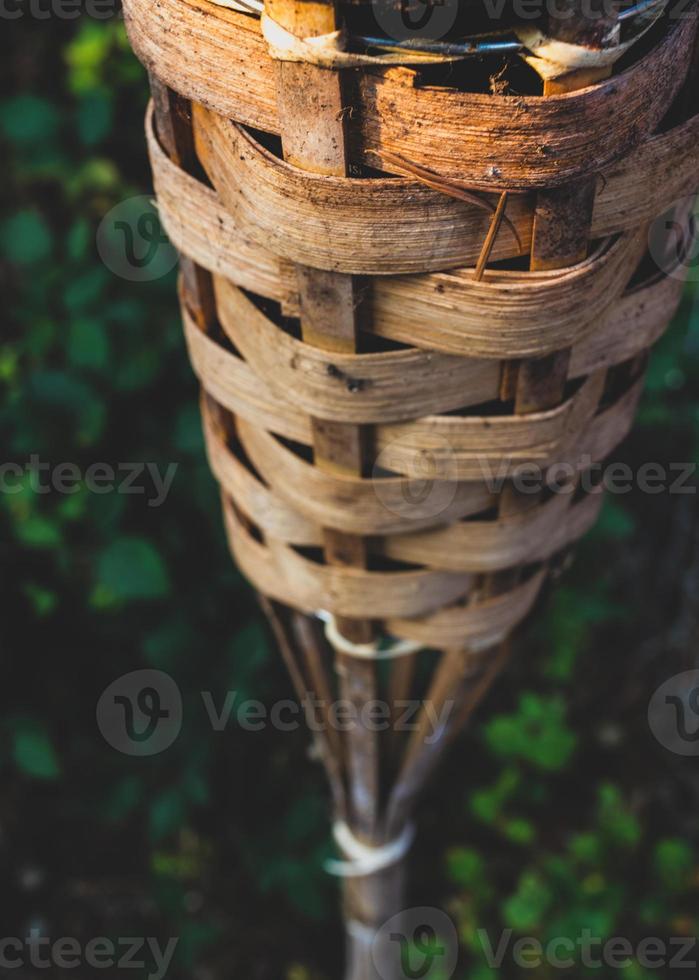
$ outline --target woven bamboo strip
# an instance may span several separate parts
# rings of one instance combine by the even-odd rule
[[[454,250],[446,265],[467,265],[476,263],[490,218],[485,210],[447,197],[404,178],[355,180],[337,180],[338,185],[345,188],[338,202],[327,206],[324,218],[322,201],[309,204],[327,229],[335,216],[354,224],[355,235],[361,235],[366,247],[372,250],[374,241],[385,242],[373,251],[377,262],[415,262],[415,249],[395,233],[390,237],[387,257],[385,216],[398,217],[406,234],[422,237],[423,223],[428,220],[435,236],[445,240]],[[602,171],[593,214],[592,236],[598,238],[637,228],[682,197],[695,192],[699,182],[694,154],[699,134],[699,115],[665,133],[653,137],[614,167]],[[158,196],[169,234],[176,242],[181,229],[192,228],[192,239],[198,225],[204,240],[199,247],[212,254],[206,264],[221,260],[218,252],[226,252],[226,237],[245,245],[255,268],[265,271],[265,253],[271,276],[279,261],[262,246],[248,239],[214,193],[171,164],[158,147],[149,124],[147,130]],[[525,196],[515,197],[508,211],[525,250],[529,248],[531,236],[531,212]],[[511,236],[503,234],[496,243],[493,260],[515,257],[521,251]],[[221,219],[225,221],[223,233],[216,230]],[[336,238],[338,251],[342,249],[343,237]],[[247,188],[247,195],[256,195],[256,189]],[[429,271],[429,259],[427,267],[413,271]],[[262,274],[257,286],[265,284]],[[283,227],[275,232],[284,236]]]
[[[543,275],[531,284],[518,274],[492,273],[479,285],[467,273],[433,274],[425,277],[381,278],[375,281],[372,330],[388,338],[451,353],[467,353],[475,357],[499,357],[506,351],[519,356],[544,354],[593,328],[603,312],[599,308],[614,296],[614,284],[620,282],[637,254],[629,242],[619,243],[560,276]],[[184,253],[248,289],[255,284],[258,291],[280,301],[291,313],[298,303],[289,276],[281,276],[280,263],[238,235],[230,219],[226,229],[221,211],[214,207],[211,192],[179,172],[184,179],[182,187],[173,187],[171,193],[158,182],[161,212],[174,241]],[[680,177],[660,199],[659,207],[668,206],[699,183],[695,168],[688,167],[691,160],[686,127],[678,127],[677,142],[685,145],[685,165],[680,159]],[[555,316],[543,312],[539,336],[536,335],[536,295]],[[477,309],[486,303],[494,322],[492,329],[477,317]],[[197,236],[196,221],[215,231],[213,242]],[[163,154],[154,154],[156,176],[163,173]],[[188,211],[175,217],[168,202],[179,208],[187,201]],[[589,294],[581,286],[593,281],[593,270],[599,277]],[[661,156],[669,163],[668,148],[676,141],[669,139]],[[691,121],[699,139],[699,116]],[[218,259],[214,262],[208,257],[212,246]],[[624,183],[618,175],[613,190]],[[643,185],[635,181],[636,197]],[[607,289],[599,289],[597,281],[603,281]],[[642,214],[647,218],[647,203]]]
[[[556,496],[542,506],[519,515],[499,520],[470,520],[451,524],[452,515],[446,515],[450,526],[416,533],[413,522],[399,534],[385,534],[370,546],[388,557],[407,563],[451,571],[493,571],[528,562],[543,561],[580,538],[594,523],[603,499],[601,493],[584,498],[580,503],[572,504],[569,496]],[[213,469],[224,489],[234,498],[239,509],[269,536],[287,544],[309,547],[322,545],[322,525],[302,515],[273,490],[261,482],[218,442],[208,422],[206,428],[209,455]],[[363,521],[362,532],[369,533]],[[324,524],[332,523],[326,516]]]
[[[482,479],[492,469],[499,471],[505,465],[507,473],[522,461],[538,462],[543,465],[568,447],[576,426],[587,425],[593,418],[600,385],[598,380],[589,382],[560,407],[525,418],[501,416],[484,417],[434,416],[403,424],[376,425],[376,443],[385,465],[406,476],[413,476],[414,453],[435,452],[441,479]],[[227,408],[279,435],[307,445],[312,443],[310,419],[302,410],[297,410],[253,373],[243,361],[202,335],[189,321],[188,338],[193,364],[207,392]],[[649,325],[637,342],[657,332],[657,324]],[[620,421],[626,416],[613,407],[607,411]],[[623,358],[629,352],[621,337],[619,356]],[[670,292],[676,295],[678,287],[675,283],[673,290],[663,290],[663,298]],[[595,358],[594,350],[590,350],[589,358]]]
[[[696,8],[690,8],[685,18],[676,21],[648,56],[620,75],[577,93],[546,98],[484,95],[415,84],[416,74],[404,68],[363,72],[358,80],[360,109],[353,159],[388,171],[381,152],[389,151],[485,190],[559,186],[595,174],[634,149],[657,126],[685,80],[696,30]],[[181,94],[227,117],[267,132],[281,132],[276,104],[275,71],[256,20],[201,0],[163,0],[156,6],[145,0],[126,0],[125,9],[131,43],[142,61],[162,80]]]
[[[373,354],[348,354],[341,352],[327,352],[297,340],[280,330],[238,289],[224,279],[216,279],[216,289],[220,322],[228,337],[256,375],[267,378],[283,397],[290,395],[297,406],[315,417],[358,423],[374,423],[380,420],[394,421],[463,407],[465,390],[473,404],[488,401],[492,391],[497,370],[474,360],[412,349]]]
[[[377,534],[380,526],[388,534],[414,530],[482,512],[495,502],[484,480],[491,476],[495,485],[523,464],[537,462],[527,457],[513,465],[508,451],[487,471],[485,466],[474,483],[435,479],[435,489],[425,501],[423,515],[419,502],[409,507],[405,505],[411,493],[409,480],[387,478],[368,480],[328,475],[318,476],[310,466],[269,435],[239,420],[238,430],[247,454],[269,485],[306,517],[320,525],[337,526],[351,533]],[[556,462],[584,466],[603,459],[627,433],[633,417],[641,386],[638,381],[615,404],[598,414],[590,426],[566,447],[567,452],[558,453]],[[310,492],[300,502],[295,494],[293,480],[302,480]],[[217,470],[224,463],[218,454],[214,465]]]

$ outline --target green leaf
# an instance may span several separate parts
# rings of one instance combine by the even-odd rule
[[[601,536],[618,540],[625,540],[632,536],[635,529],[635,524],[632,516],[624,507],[607,497],[596,526],[595,532]]]
[[[455,883],[469,889],[476,885],[480,885],[485,875],[485,866],[482,858],[475,850],[461,847],[451,848],[447,853],[447,868],[450,879]]]
[[[694,860],[692,847],[688,842],[678,838],[669,838],[659,841],[655,848],[654,859],[654,865],[656,873],[666,888],[679,891],[686,887],[692,874]]]
[[[76,122],[79,136],[83,145],[90,147],[95,146],[109,134],[112,124],[112,100],[107,93],[100,91],[93,91],[85,94],[78,105]]]
[[[165,791],[151,804],[149,814],[149,825],[152,839],[158,841],[180,829],[186,819],[187,809],[184,796],[179,787],[175,787]]]
[[[78,218],[71,226],[66,239],[66,246],[68,257],[74,261],[79,261],[85,258],[88,252],[88,249],[93,238],[89,222],[84,218]]]
[[[130,391],[145,387],[153,382],[162,368],[162,362],[160,354],[157,349],[143,346],[139,349],[135,350],[130,358],[120,364],[113,380],[114,387],[118,390]]]
[[[101,555],[98,563],[97,586],[117,600],[148,599],[158,598],[168,594],[170,590],[170,583],[166,568],[159,554],[152,544],[145,539],[134,537],[124,537],[111,544]]]
[[[53,371],[37,371],[29,377],[28,386],[33,405],[41,408],[42,435],[46,435],[52,425],[62,424],[64,420],[55,417],[59,412],[68,414],[75,427],[74,439],[81,445],[91,445],[101,433],[106,417],[106,407],[101,397],[94,388],[70,373]]]
[[[519,879],[517,891],[504,902],[502,910],[505,923],[517,932],[526,933],[531,931],[542,925],[546,913],[550,907],[553,900],[553,896],[548,885],[537,872],[527,871]]]
[[[180,452],[195,453],[201,453],[203,449],[203,439],[200,413],[198,408],[194,403],[183,407],[176,417],[173,436],[173,444]]]
[[[527,845],[532,843],[536,836],[536,830],[533,824],[529,821],[523,818],[513,818],[506,821],[503,829],[506,837],[514,843],[522,845]]]
[[[34,210],[23,210],[6,220],[0,227],[0,248],[4,256],[11,261],[19,265],[30,265],[38,262],[48,257],[52,249],[52,235],[42,216]]]
[[[65,59],[69,68],[68,76],[69,84],[73,92],[81,95],[99,87],[108,60],[107,56],[113,40],[113,32],[108,25],[91,21],[83,21],[78,32],[65,50]]]
[[[76,206],[86,194],[98,191],[109,192],[113,195],[117,195],[121,182],[119,171],[111,160],[105,158],[89,157],[79,166],[65,183],[65,187],[68,194],[75,199]]]
[[[11,382],[15,380],[18,374],[19,356],[15,348],[6,345],[0,348],[0,380],[4,382]]]
[[[578,834],[572,838],[569,845],[569,852],[579,861],[588,864],[597,864],[601,861],[602,853],[601,843],[599,837],[594,833],[589,832]]]
[[[565,721],[565,703],[561,697],[543,697],[530,691],[521,694],[517,713],[497,716],[484,727],[486,740],[492,751],[503,757],[522,758],[538,768],[547,771],[561,770],[566,764],[577,746],[577,735],[567,728]]]
[[[95,318],[84,318],[75,320],[71,323],[68,334],[68,359],[71,364],[76,367],[99,369],[104,368],[109,361],[109,348],[107,332],[103,323]]]
[[[68,522],[76,521],[83,516],[87,508],[89,493],[84,484],[80,484],[77,492],[69,494],[62,499],[57,508],[57,512],[60,516],[61,520]]]
[[[0,108],[0,128],[4,136],[13,143],[27,145],[47,142],[54,136],[59,124],[59,113],[53,104],[42,98],[30,95],[21,95],[6,101]]]
[[[61,774],[61,768],[50,738],[45,729],[41,725],[30,724],[21,726],[13,735],[13,758],[20,771],[27,775],[38,779],[49,780],[57,780]]]
[[[208,921],[198,922],[189,917],[183,920],[180,929],[180,937],[175,954],[174,963],[182,967],[181,973],[192,976],[194,966],[201,960],[205,951],[214,946],[221,938],[224,928],[221,923]]]
[[[95,266],[83,274],[74,278],[66,285],[63,296],[63,301],[68,311],[72,313],[81,312],[101,300],[103,291],[109,280],[109,274],[103,266]]]
[[[185,616],[170,611],[166,619],[142,637],[142,646],[145,659],[149,666],[166,671],[170,670],[181,660],[185,660],[195,638],[193,628]]]
[[[56,607],[58,603],[58,597],[55,592],[43,588],[32,583],[26,583],[23,587],[23,593],[31,602],[37,616],[42,617],[49,615]]]
[[[117,822],[124,819],[136,809],[143,796],[143,782],[138,776],[127,776],[119,781],[113,788],[104,802],[103,811],[107,819],[112,822]]]
[[[484,787],[474,792],[471,797],[470,804],[472,812],[483,822],[487,824],[492,824],[496,823],[504,805],[514,794],[517,790],[520,780],[519,774],[512,766],[502,772],[496,783],[489,787]]]
[[[245,668],[249,670],[262,666],[270,660],[270,650],[268,637],[259,619],[254,619],[237,631],[233,640],[233,658],[236,668]]]
[[[62,539],[59,526],[49,518],[38,515],[31,515],[15,524],[15,532],[18,540],[27,546],[40,549],[53,548],[59,545]]]
[[[486,964],[481,964],[470,970],[467,976],[467,980],[496,980],[500,975],[499,969],[490,966]]]
[[[185,791],[187,796],[192,803],[199,805],[205,805],[209,803],[211,795],[209,784],[203,773],[197,769],[190,769],[186,774],[184,781]]]
[[[612,844],[630,848],[634,846],[639,842],[642,835],[642,829],[637,819],[625,802],[619,788],[612,783],[605,783],[600,788],[598,794],[598,821],[602,831]]]

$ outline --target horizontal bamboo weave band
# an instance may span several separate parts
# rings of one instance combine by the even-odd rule
[[[371,572],[320,565],[273,541],[264,545],[254,539],[237,516],[230,502],[224,499],[224,512],[232,553],[240,569],[263,594],[313,615],[319,600],[337,616],[359,617],[364,616],[381,621],[381,627],[386,634],[438,649],[487,649],[498,644],[530,611],[545,579],[546,569],[537,570],[521,584],[493,598],[479,598],[473,590],[473,576],[417,572]]]
[[[374,282],[374,331],[402,342],[423,344],[434,338],[437,349],[476,356],[537,355],[575,341],[574,329],[583,332],[588,324],[602,328],[599,319],[608,296],[614,298],[618,290],[609,277],[614,275],[621,284],[635,257],[628,242],[589,259],[577,270],[531,278],[509,274],[488,273],[480,285],[459,271],[404,279],[380,278]],[[235,217],[223,210],[210,191],[168,162],[151,135],[151,153],[163,222],[177,247],[213,271],[222,269],[229,278],[278,300],[292,313],[297,305],[293,280],[288,277],[278,258],[240,231]],[[699,139],[699,116],[651,142],[642,153],[644,168],[620,168],[606,176],[596,211],[596,230],[615,230],[620,225],[647,220],[652,207],[659,214],[676,199],[694,190],[699,180],[691,157],[692,139]],[[444,223],[469,213],[469,209],[450,201],[444,210]],[[363,202],[370,220],[365,233],[373,239],[371,198]],[[485,303],[490,312],[486,326],[478,314]],[[392,317],[392,310],[401,305],[405,316]],[[480,215],[474,230],[484,231]],[[478,246],[472,233],[471,254]],[[584,290],[579,279],[590,276]],[[521,284],[521,303],[517,298],[518,280]],[[425,200],[425,213],[429,213],[430,197]],[[415,214],[416,226],[421,218],[419,209]],[[390,255],[390,241],[386,241],[385,252]],[[398,208],[401,200],[388,199]],[[589,320],[585,304],[594,315]]]
[[[469,470],[481,479],[483,475],[475,458],[476,454],[496,465],[508,458],[514,463],[524,458],[544,463],[569,444],[571,432],[580,424],[586,424],[594,414],[601,381],[600,376],[592,376],[559,406],[524,418],[502,415],[489,417],[426,415],[408,422],[383,423],[380,402],[370,396],[363,405],[361,385],[356,391],[349,391],[340,371],[334,372],[337,385],[305,387],[303,375],[298,376],[298,390],[288,393],[272,379],[258,375],[234,353],[202,334],[187,317],[187,337],[194,366],[206,388],[211,385],[228,406],[233,399],[243,417],[254,421],[256,410],[272,431],[306,445],[312,443],[308,415],[340,420],[345,412],[354,419],[376,424],[376,444],[379,452],[386,450],[385,464],[400,467],[396,470],[406,476],[415,475],[404,456],[411,451],[431,451],[440,456],[442,448],[448,449],[463,473]],[[449,466],[444,463],[444,479],[450,479]],[[676,294],[682,286],[678,280],[673,290]],[[497,392],[497,377],[493,377],[493,391]]]
[[[414,84],[416,75],[408,69],[360,72],[357,81],[357,114],[348,148],[352,160],[391,171],[381,158],[384,149],[475,188],[490,191],[562,186],[587,175],[596,175],[640,145],[657,127],[685,80],[696,30],[697,7],[693,3],[683,19],[669,23],[661,39],[644,58],[610,80],[570,94],[546,98],[534,96],[494,96]],[[156,7],[148,0],[125,0],[125,14],[133,47],[156,75],[181,94],[243,124],[272,133],[281,132],[276,93],[276,63],[269,57],[257,19],[212,5],[206,0],[162,0]]]
[[[312,563],[271,541],[269,556],[249,537],[236,519],[230,524],[233,549],[243,570],[264,590],[300,608],[313,607],[320,597],[324,606],[333,610],[338,615],[353,615],[360,609],[370,615],[400,615],[400,610],[416,612],[424,601],[426,610],[439,594],[441,603],[450,586],[448,579],[436,572],[433,584],[424,572],[393,573],[389,574],[330,569]],[[499,609],[498,614],[487,628],[491,632],[472,634],[468,639],[488,645],[498,640],[509,621],[503,619]],[[400,632],[402,626],[393,624],[388,632],[425,642],[435,642],[426,638],[434,635],[435,624],[431,622],[424,632],[415,633],[415,623],[411,622],[411,633]],[[457,576],[453,579],[454,595],[470,588],[470,579]],[[625,427],[630,423],[639,388],[637,384],[626,418]],[[283,563],[274,571],[262,572],[270,561]],[[612,444],[620,435],[614,424],[611,430]],[[507,605],[509,613],[515,607],[509,595]],[[305,580],[309,590],[305,599],[303,590]],[[460,630],[468,624],[457,618]],[[436,590],[435,598],[431,597],[432,584]],[[601,448],[606,454],[610,447],[606,445]],[[479,613],[469,610],[468,616]],[[232,510],[227,513],[232,520]],[[443,627],[449,630],[448,622]]]
[[[528,562],[544,561],[576,541],[595,523],[603,500],[601,492],[589,495],[574,503],[570,500],[572,491],[558,494],[541,506],[533,506],[521,514],[485,520],[472,516],[483,512],[495,500],[475,484],[459,496],[454,485],[439,487],[447,504],[452,496],[456,506],[437,514],[437,518],[458,521],[447,526],[440,522],[437,527],[434,509],[428,506],[425,518],[410,514],[404,506],[402,518],[387,528],[382,526],[383,535],[370,543],[370,553],[386,556],[405,563],[457,572],[494,572]],[[350,515],[332,511],[327,498],[316,494],[312,503],[298,510],[288,491],[284,495],[281,478],[268,483],[260,482],[218,439],[207,419],[205,425],[208,452],[212,468],[223,489],[232,497],[243,514],[270,536],[286,544],[302,547],[321,547],[323,526],[338,526],[349,533],[378,533],[380,521],[365,513]],[[385,490],[375,486],[375,506],[381,504]],[[365,653],[381,649],[369,643]],[[398,488],[407,491],[406,481],[401,481]],[[345,651],[362,655],[362,650],[349,649]],[[322,618],[331,620],[331,615],[323,612]]]
[[[242,231],[268,249],[295,263],[301,259],[317,268],[354,274],[421,273],[467,263],[468,258],[479,253],[496,205],[489,196],[468,195],[478,203],[456,200],[412,180],[384,178],[354,179],[311,174],[284,162],[260,145],[248,131],[209,112],[197,108],[194,121],[198,153],[206,171]],[[513,197],[506,210],[512,215],[511,227],[502,227],[494,244],[492,259],[522,255],[531,236],[531,202],[524,196]],[[546,275],[519,275],[520,282],[530,282],[530,289],[545,285]],[[356,242],[359,235],[366,238],[366,247],[357,255]],[[634,227],[631,214],[615,232]],[[410,235],[411,249],[401,238]],[[582,265],[593,279],[588,261]],[[604,217],[603,200],[597,220]],[[517,277],[511,274],[502,278],[507,281]]]

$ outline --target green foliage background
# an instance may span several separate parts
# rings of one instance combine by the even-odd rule
[[[289,694],[290,685],[261,625],[254,600],[224,547],[217,493],[203,455],[195,386],[181,338],[173,274],[147,284],[128,283],[109,272],[96,255],[95,234],[101,216],[125,198],[150,191],[142,125],[147,90],[144,72],[130,52],[121,20],[36,20],[27,16],[3,27],[3,66],[11,70],[0,100],[0,137],[5,168],[0,244],[5,329],[0,347],[0,427],[6,460],[75,461],[83,470],[94,461],[178,463],[167,504],[153,509],[139,496],[35,493],[28,482],[19,494],[0,494],[2,541],[2,680],[0,838],[11,902],[2,934],[20,935],[39,922],[54,936],[181,936],[171,976],[204,979],[224,976],[318,980],[340,975],[341,941],[335,886],[321,871],[330,850],[322,773],[307,757],[305,734],[211,732],[198,692],[234,690],[267,703]],[[443,768],[422,811],[413,885],[415,904],[445,907],[457,924],[464,949],[458,980],[526,976],[510,963],[495,971],[484,963],[478,929],[487,929],[494,945],[503,929],[537,937],[578,936],[582,929],[630,938],[697,934],[699,886],[696,763],[669,755],[653,741],[644,718],[649,695],[665,677],[691,666],[696,655],[699,527],[694,497],[633,493],[613,499],[522,640],[515,661]],[[699,311],[690,287],[674,327],[655,352],[638,427],[616,456],[633,464],[695,460],[699,433]],[[99,695],[117,676],[140,667],[161,668],[174,676],[185,697],[184,733],[169,751],[151,759],[130,759],[107,747],[93,717]],[[652,975],[632,962],[612,975],[637,980]]]

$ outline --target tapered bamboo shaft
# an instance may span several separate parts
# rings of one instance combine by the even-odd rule
[[[346,176],[348,172],[342,74],[306,64],[280,63],[278,74],[278,98],[284,159],[301,169],[333,176]],[[341,354],[357,351],[358,321],[363,312],[358,286],[352,276],[297,265],[303,340],[316,347]],[[371,952],[373,937],[382,924],[403,906],[403,870],[391,868],[387,872],[346,880],[344,906],[347,925],[347,980],[374,980]],[[358,840],[369,845],[379,844],[380,771],[378,735],[358,721],[346,735],[344,748],[348,799],[347,824]],[[314,464],[326,472],[337,475],[363,476],[366,448],[362,427],[313,419]],[[337,28],[334,5],[300,0],[270,0],[266,8],[271,18],[301,38],[328,33]],[[337,653],[340,695],[355,707],[358,718],[364,705],[377,697],[376,665]],[[343,566],[367,567],[366,539],[332,529],[324,529],[324,547],[326,562]],[[337,627],[350,642],[370,641],[373,628],[368,620],[341,619]]]

